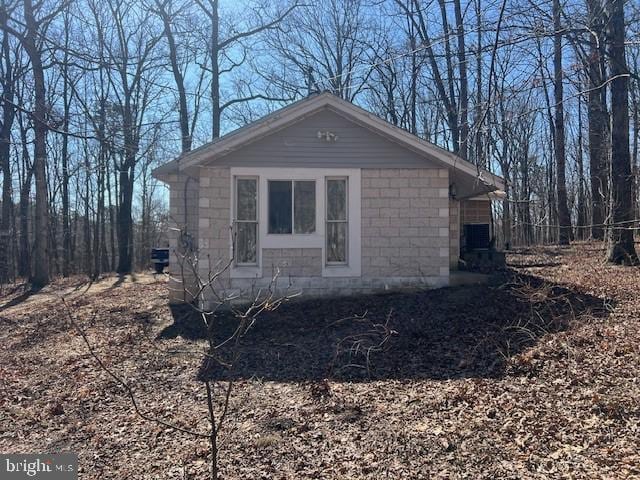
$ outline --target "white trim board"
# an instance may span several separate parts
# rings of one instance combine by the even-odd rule
[[[258,266],[232,266],[230,274],[232,278],[263,278],[262,248],[322,248],[322,277],[361,277],[361,169],[323,168],[315,168],[231,167],[230,172],[230,223],[234,221],[235,177],[258,177]],[[267,229],[268,209],[268,180],[312,180],[316,182],[316,232],[311,234],[269,234]],[[326,265],[325,218],[325,177],[348,177],[348,265]]]

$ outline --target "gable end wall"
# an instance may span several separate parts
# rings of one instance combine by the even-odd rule
[[[258,167],[329,168],[333,167],[346,168],[384,168],[392,164],[396,167],[429,168],[438,168],[439,164],[401,145],[326,108],[284,128],[271,133],[217,159],[211,160],[210,165],[241,167]],[[328,141],[318,137],[318,132],[330,132],[338,136],[335,141]]]

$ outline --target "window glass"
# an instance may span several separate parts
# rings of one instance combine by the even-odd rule
[[[348,240],[347,235],[348,228],[347,205],[347,178],[327,178],[326,183],[327,206],[326,211],[326,259],[327,263],[347,263]]]
[[[234,232],[234,260],[236,264],[253,264],[257,263],[257,179],[255,178],[236,178],[236,191]]]
[[[236,262],[242,264],[253,264],[257,263],[256,253],[257,249],[257,222],[238,222],[236,226]]]
[[[292,181],[268,181],[268,232],[271,234],[292,234]]]
[[[346,220],[346,179],[327,179],[327,220],[331,221],[334,220]]]
[[[256,207],[257,201],[257,183],[255,179],[237,179],[237,214],[236,216],[237,220],[257,220],[257,211]]]
[[[327,222],[327,262],[334,263],[345,263],[347,259],[346,256],[347,234],[346,236],[347,228],[347,222]]]
[[[294,231],[298,234],[307,234],[315,232],[315,213],[316,208],[315,195],[315,181],[294,181]]]

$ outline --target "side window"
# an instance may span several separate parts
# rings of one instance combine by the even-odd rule
[[[235,263],[239,265],[253,265],[257,264],[257,232],[258,228],[257,207],[257,178],[236,178],[236,188],[234,232],[234,247]]]
[[[316,229],[316,221],[315,214],[316,210],[315,187],[315,181],[268,180],[268,234],[305,234],[314,233]]]
[[[347,264],[348,226],[348,214],[347,193],[348,185],[347,178],[326,178],[326,260],[327,264]]]

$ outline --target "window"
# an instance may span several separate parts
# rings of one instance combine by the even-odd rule
[[[327,264],[347,264],[347,229],[348,225],[347,184],[347,178],[326,178],[326,238]]]
[[[235,243],[234,247],[235,263],[241,265],[252,265],[257,264],[257,179],[255,178],[241,178],[236,178],[235,225],[234,229]]]
[[[316,204],[315,199],[315,181],[291,181],[269,180],[268,185],[268,234],[307,234],[314,233],[316,228],[315,219]]]

